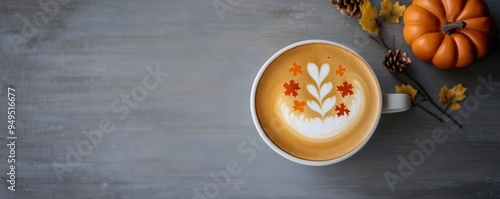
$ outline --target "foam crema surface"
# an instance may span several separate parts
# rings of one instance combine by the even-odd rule
[[[322,43],[310,43],[297,46],[285,51],[271,62],[264,71],[257,85],[255,96],[255,111],[259,122],[267,137],[280,149],[291,155],[304,160],[321,161],[336,159],[354,150],[370,135],[378,120],[381,110],[381,95],[376,78],[368,64],[354,53],[340,46]]]

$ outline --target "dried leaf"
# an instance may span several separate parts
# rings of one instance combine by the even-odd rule
[[[412,100],[414,100],[416,96],[418,91],[410,85],[406,85],[404,84],[400,86],[395,86],[396,93],[401,93],[406,94],[410,96]]]
[[[378,17],[378,13],[377,8],[372,5],[370,1],[371,0],[365,0],[360,6],[360,8],[362,15],[359,21],[359,22],[363,29],[371,34],[379,35],[378,34],[379,31],[376,22],[376,18]]]
[[[440,99],[439,101],[441,104],[445,104],[452,110],[458,110],[462,107],[458,103],[458,102],[463,101],[466,97],[465,93],[467,89],[461,84],[459,84],[450,89],[445,84],[441,89],[441,91],[439,95]]]
[[[449,92],[449,89],[447,85],[444,85],[441,89],[439,96],[439,102],[442,104],[447,104],[447,98],[448,100],[447,96]]]
[[[404,15],[403,14],[406,9],[406,6],[404,5],[400,5],[399,2],[392,3],[391,0],[383,0],[381,3],[381,7],[380,16],[382,19],[387,20],[391,23],[399,23],[399,18]]]
[[[450,90],[454,95],[454,101],[457,102],[463,101],[466,97],[465,93],[467,89],[468,88],[463,87],[463,85],[462,84],[458,84]]]
[[[390,12],[391,17],[390,20],[391,23],[399,23],[399,18],[402,17],[406,9],[406,6],[404,5],[400,5],[399,2],[395,2],[392,6],[392,8]]]
[[[383,0],[381,3],[381,9],[379,15],[382,19],[386,20],[387,19],[391,16],[392,3],[391,0]]]
[[[451,110],[454,110],[455,111],[460,109],[461,107],[461,105],[455,102],[456,103],[452,103],[449,105],[449,109]]]

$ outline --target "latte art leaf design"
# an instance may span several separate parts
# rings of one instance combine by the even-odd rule
[[[288,124],[300,134],[308,138],[319,139],[330,137],[339,134],[344,129],[348,128],[358,117],[364,106],[363,86],[359,81],[355,80],[348,82],[345,80],[338,86],[333,79],[325,80],[329,77],[342,78],[346,74],[346,69],[340,66],[330,74],[330,64],[324,63],[319,67],[315,63],[311,62],[306,65],[303,72],[294,73],[290,70],[291,76],[299,76],[298,78],[302,80],[299,75],[303,75],[312,80],[307,83],[303,82],[295,82],[294,78],[282,84],[285,90],[283,97],[278,102],[282,116],[286,120]],[[337,96],[334,92],[338,92],[343,95]],[[294,67],[299,65],[294,62]],[[334,112],[331,114],[326,114],[330,112]],[[308,93],[311,95],[303,95]]]
[[[335,105],[336,101],[336,97],[334,96],[325,99],[326,96],[332,91],[333,85],[330,81],[323,84],[323,80],[327,77],[330,71],[330,65],[325,63],[319,68],[316,64],[312,63],[308,63],[307,70],[312,79],[315,81],[316,85],[308,84],[307,89],[310,94],[315,97],[317,101],[313,100],[308,100],[307,105],[310,109],[320,114],[324,119],[325,114],[332,109]]]

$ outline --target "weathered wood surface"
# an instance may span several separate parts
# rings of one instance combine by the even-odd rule
[[[379,65],[386,51],[364,35],[356,20],[342,16],[327,0],[304,1],[294,0],[255,1],[231,1],[234,5],[219,18],[213,0],[203,1],[186,0],[168,1],[155,0],[135,1],[61,0],[46,22],[33,19],[37,12],[47,12],[34,0],[1,0],[0,5],[0,130],[0,198],[125,198],[196,198],[194,189],[214,188],[215,181],[209,176],[210,172],[226,171],[226,164],[237,162],[242,171],[206,198],[348,198],[500,198],[500,86],[480,90],[480,94],[490,93],[479,101],[477,110],[467,109],[468,117],[462,119],[465,127],[460,131],[453,131],[449,124],[441,124],[420,109],[392,115],[384,115],[374,136],[360,152],[346,161],[328,167],[305,167],[286,160],[267,147],[261,150],[249,144],[248,139],[258,137],[249,112],[249,93],[255,75],[265,60],[282,47],[297,41],[308,39],[326,39],[344,44],[354,49],[373,66],[384,92],[392,92],[397,81]],[[441,85],[462,83],[469,88],[468,95],[475,96],[482,77],[500,81],[499,35],[497,33],[494,50],[468,68],[447,71],[439,70],[412,57],[411,73],[423,82],[436,99]],[[447,136],[446,143],[436,144],[435,149],[404,181],[395,185],[393,193],[384,176],[386,171],[398,174],[399,156],[407,158],[417,147],[415,140],[432,139],[432,131],[437,128],[445,130]],[[7,190],[8,151],[6,147],[7,85],[12,85],[17,91],[17,184],[15,193]],[[67,165],[66,157],[87,139],[81,131],[98,129],[101,121],[108,118],[116,128],[103,136],[103,140],[79,161],[74,160],[70,171],[64,172],[59,180],[51,165],[56,162]],[[124,110],[113,111],[112,104],[123,95],[138,90],[148,73],[146,66],[157,67],[166,74],[156,88],[147,91],[147,96],[126,114]],[[396,38],[396,46],[411,54],[411,49],[403,42],[400,25],[387,25],[386,32]],[[487,0],[496,23],[500,28],[500,1]],[[38,25],[31,33],[22,26],[30,23]],[[412,1],[402,0],[406,5]]]

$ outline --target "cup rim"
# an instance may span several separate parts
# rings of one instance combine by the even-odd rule
[[[347,159],[355,154],[363,148],[370,139],[375,131],[378,125],[382,112],[382,108],[380,110],[378,114],[374,125],[369,133],[363,141],[350,152],[339,157],[334,159],[321,161],[317,161],[302,159],[294,156],[288,153],[281,149],[270,140],[260,124],[256,113],[255,104],[255,95],[258,84],[263,74],[270,64],[273,61],[279,56],[285,52],[289,50],[298,46],[315,43],[325,44],[337,46],[345,49],[350,52],[354,54],[364,62],[365,62],[373,76],[375,77],[376,86],[379,94],[380,101],[379,108],[382,107],[382,95],[380,84],[377,77],[375,73],[369,64],[360,55],[350,48],[344,45],[332,41],[316,39],[311,40],[305,40],[294,43],[287,46],[281,49],[268,59],[263,65],[257,74],[254,80],[252,87],[250,98],[250,106],[253,122],[260,136],[268,146],[281,156],[289,160],[303,165],[312,166],[324,166],[333,164],[338,163]]]

